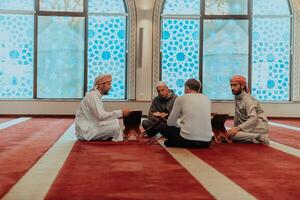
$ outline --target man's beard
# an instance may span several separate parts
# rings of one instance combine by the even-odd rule
[[[104,95],[108,95],[108,91],[104,91],[103,94]]]
[[[232,94],[236,95],[240,95],[242,93],[242,89],[240,89],[237,91],[232,90]]]

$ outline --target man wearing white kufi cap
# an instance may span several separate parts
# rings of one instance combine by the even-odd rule
[[[123,133],[119,123],[118,117],[126,116],[131,112],[127,108],[120,110],[116,110],[109,112],[105,111],[103,104],[102,97],[103,95],[107,95],[111,87],[112,78],[110,74],[104,74],[98,76],[95,80],[93,90],[86,93],[86,95],[81,102],[77,111],[75,121],[75,125],[76,135],[79,140],[91,141],[92,140],[111,140],[116,142],[123,140]]]
[[[153,99],[148,113],[147,119],[143,120],[142,123],[143,128],[146,130],[153,126],[154,125],[161,119],[159,118],[167,118],[171,111],[173,107],[174,102],[177,97],[173,92],[173,91],[169,89],[165,82],[159,81],[156,85],[156,91],[157,89],[158,96]],[[150,133],[148,132],[148,134],[152,134]]]

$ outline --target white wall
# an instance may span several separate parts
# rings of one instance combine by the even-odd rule
[[[138,65],[139,62],[137,62],[137,68],[136,75],[137,73],[136,84],[136,99],[139,101],[147,101],[151,100],[152,96],[152,25],[153,11],[155,0],[136,0],[137,14],[137,28],[138,32],[143,27],[143,44],[139,44],[139,37],[137,46],[143,45],[142,56],[139,51],[137,55],[141,55],[141,65]],[[136,34],[139,36],[139,32]]]
[[[71,101],[67,102],[63,101],[56,101],[36,100],[32,101],[28,100],[29,101],[0,101],[0,115],[13,115],[15,114],[20,115],[24,114],[33,115],[74,115],[76,111],[79,101]],[[300,102],[296,103],[260,103],[268,116],[277,117],[300,117]],[[133,109],[138,109],[143,111],[143,114],[147,114],[151,101],[119,101],[117,102],[105,102],[105,106],[107,110],[111,110],[126,107]],[[212,102],[212,112],[221,113],[225,113],[233,115],[234,110],[234,106],[233,102]]]

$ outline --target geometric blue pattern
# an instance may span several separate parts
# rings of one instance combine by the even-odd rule
[[[180,15],[200,15],[200,0],[166,0],[164,4],[164,8],[163,13],[165,15],[171,14]]]
[[[13,10],[30,11],[34,11],[34,0],[1,0],[0,3],[0,10]]]
[[[91,90],[94,79],[99,73],[110,73],[113,77],[112,89],[109,95],[104,98],[112,99],[125,99],[126,93],[126,57],[127,35],[127,16],[124,0],[43,0],[39,0],[39,5],[40,11],[48,11],[83,12],[83,2],[86,2],[88,6],[88,36],[88,53],[88,69],[87,73],[88,77],[87,83],[84,83],[84,30],[84,17],[60,16],[38,16],[38,27],[37,68],[37,85],[36,89],[38,98],[81,98],[83,95],[83,90],[84,84],[87,84],[87,88]],[[38,0],[0,0],[0,11],[16,11],[14,14],[0,14],[0,98],[33,98],[34,68],[33,63],[34,49],[33,45],[34,37],[34,19],[33,15],[22,15],[18,11],[35,11],[35,4]]]
[[[84,17],[48,16],[38,16],[38,32],[37,77],[37,98],[80,98],[83,96],[84,74]]]
[[[248,35],[248,20],[204,20],[203,55],[203,93],[207,95],[210,99],[219,100],[232,100],[233,98],[229,82],[231,77],[236,74],[239,74],[248,77],[248,63],[249,53],[248,48],[249,44]]]
[[[203,59],[203,75],[203,92],[207,94],[210,98],[218,100],[232,99],[232,94],[230,94],[229,79],[234,74],[241,74],[247,77],[251,79],[251,85],[252,93],[258,100],[265,101],[285,101],[290,99],[290,88],[291,82],[290,78],[291,22],[291,12],[288,0],[253,0],[253,8],[252,41],[248,44],[248,20],[232,20],[224,26],[222,20],[205,20],[204,30]],[[162,14],[161,43],[161,68],[162,80],[168,83],[171,89],[175,89],[178,95],[182,95],[184,91],[179,88],[184,85],[185,78],[198,77],[199,65],[199,57],[190,58],[188,55],[199,51],[199,21],[182,18],[187,15],[193,15],[200,16],[200,0],[166,0]],[[247,14],[247,1],[233,0],[205,0],[205,7],[206,15],[212,14],[224,16],[231,14]],[[247,76],[248,72],[248,58],[250,52],[252,55],[252,66],[251,77]],[[183,23],[185,21],[197,22],[180,30],[179,22]],[[186,75],[186,65],[193,63],[191,68],[192,74]],[[184,47],[191,43],[198,47],[192,50]],[[248,45],[252,45],[252,52],[244,51],[248,49]],[[236,28],[231,27],[236,21]],[[193,37],[191,32],[194,32],[195,37]],[[278,17],[267,17],[276,15]],[[182,46],[178,47],[182,42]]]
[[[254,0],[253,5],[253,27],[252,38],[253,36],[252,45],[252,93],[258,100],[273,101],[279,101],[290,100],[290,61],[291,23],[289,2],[286,0]],[[278,16],[275,18],[271,16]]]
[[[289,15],[291,14],[290,11],[288,0],[253,0],[253,15]]]
[[[217,0],[205,0],[205,13],[209,15],[229,15],[227,14],[236,15],[244,15],[248,13],[248,8],[247,10],[248,4],[248,0],[221,0],[223,1]]]
[[[33,31],[34,19],[33,15],[20,15],[0,14],[0,99],[13,98],[33,98],[33,38],[34,36]]]
[[[275,101],[289,100],[290,76],[290,17],[283,17],[281,18],[254,18],[253,23],[252,59],[252,93],[258,100]]]
[[[192,78],[199,79],[199,20],[181,19],[180,20],[174,19],[162,19],[162,25],[163,29],[161,41],[162,63],[162,80],[167,83],[170,89],[174,90],[177,95],[184,95],[184,83],[188,78]]]
[[[88,3],[88,12],[91,13],[114,13],[125,14],[125,5],[124,0],[89,0]]]
[[[69,1],[63,0],[40,0],[39,4],[41,12],[42,11],[61,11],[78,12],[82,12],[83,10],[83,0],[67,0]]]
[[[100,74],[105,74],[109,73],[112,74],[113,81],[112,84],[112,88],[107,96],[104,96],[104,98],[109,99],[125,99],[126,66],[126,16],[90,16],[88,23],[88,90],[92,89],[95,78]]]

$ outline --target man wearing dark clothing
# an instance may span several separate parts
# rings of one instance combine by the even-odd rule
[[[171,111],[173,107],[173,105],[177,96],[170,90],[169,89],[165,83],[160,81],[156,84],[156,88],[158,95],[158,96],[153,99],[151,106],[149,110],[147,119],[142,121],[142,125],[145,130],[152,126],[153,125],[161,119],[158,118],[165,119],[166,119]]]
[[[168,123],[160,122],[153,128],[151,132],[147,132],[148,136],[153,136],[159,133],[167,139],[164,144],[168,147],[196,148],[205,148],[209,147],[212,139],[213,135],[211,124],[211,103],[208,97],[200,93],[201,83],[200,81],[193,79],[188,79],[185,84],[185,95],[179,97],[175,100],[173,108],[166,122]]]

